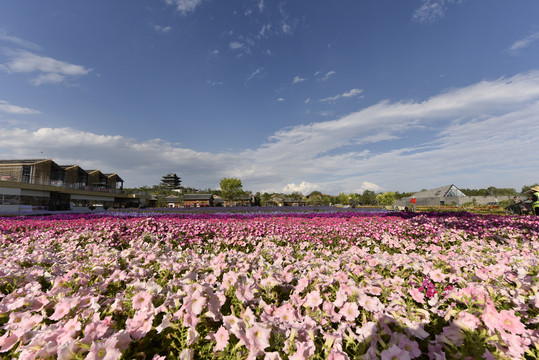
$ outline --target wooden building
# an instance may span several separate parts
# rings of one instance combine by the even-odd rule
[[[78,165],[63,165],[61,166],[65,171],[65,186],[77,189],[83,189],[87,188],[88,184],[88,173]]]
[[[106,208],[110,207],[139,206],[139,198],[127,195],[123,191],[123,181],[116,173],[105,175],[98,170],[85,171],[77,165],[66,165],[60,166],[50,159],[31,159],[27,160],[0,160],[0,212],[10,212],[51,210],[56,211],[82,208],[86,209],[98,207]]]
[[[12,181],[33,184],[38,184],[58,186],[62,186],[65,180],[65,170],[53,161],[50,159],[31,159],[27,160],[0,160],[0,180]]]
[[[118,174],[114,173],[110,173],[108,174],[104,174],[107,178],[107,187],[108,189],[119,190],[123,190],[123,185],[124,181]]]
[[[184,197],[183,202],[183,206],[186,207],[210,207],[214,206],[214,195],[210,194],[185,194]]]

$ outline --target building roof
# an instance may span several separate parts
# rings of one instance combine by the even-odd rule
[[[193,201],[205,200],[205,201],[209,200],[214,196],[211,194],[185,194],[184,196],[184,200]]]
[[[455,185],[451,184],[452,185],[448,185],[433,189],[422,191],[414,194],[413,197],[418,198],[423,198],[444,197],[467,196],[463,192],[458,189]]]
[[[108,178],[115,176],[117,177],[117,181],[120,182],[124,182],[122,178],[116,173],[105,173],[104,175]]]
[[[26,165],[31,164],[33,164],[49,160],[52,161],[51,159],[17,159],[13,160],[0,160],[0,164],[7,164],[11,165],[22,164]]]

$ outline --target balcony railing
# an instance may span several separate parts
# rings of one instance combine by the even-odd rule
[[[26,176],[0,175],[0,182],[5,181],[13,182],[30,184],[45,185],[68,189],[89,191],[98,192],[103,192],[117,194],[122,194],[125,192],[121,189],[113,189],[109,188],[104,184],[97,186],[92,186],[84,184],[78,183],[70,184],[66,183],[62,180],[54,180],[38,178],[30,178]]]

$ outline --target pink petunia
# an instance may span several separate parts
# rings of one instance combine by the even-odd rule
[[[271,329],[264,327],[259,324],[255,324],[246,330],[246,337],[248,341],[250,350],[256,350],[254,351],[263,350],[271,345],[269,341],[271,333]]]
[[[229,340],[229,331],[227,331],[222,325],[215,334],[214,336],[215,338],[216,344],[213,349],[215,351],[220,351],[224,349],[225,349],[228,344]]]
[[[522,334],[525,332],[525,328],[520,319],[515,314],[515,310],[501,310],[498,317],[499,325],[501,328],[513,334]]]
[[[128,318],[126,321],[126,329],[129,333],[133,339],[140,339],[146,335],[150,331],[152,327],[153,318],[154,318],[153,314],[142,311],[138,311],[133,318]]]
[[[355,302],[353,303],[348,302],[343,305],[343,306],[339,312],[339,314],[343,316],[347,321],[353,321],[359,316],[360,312],[358,306]]]
[[[417,342],[405,337],[399,341],[398,346],[409,353],[411,359],[421,356],[421,351]]]
[[[303,306],[312,308],[317,307],[322,304],[322,299],[319,291],[316,290],[311,292],[306,296]]]
[[[100,342],[96,342],[92,343],[90,350],[88,354],[85,359],[88,360],[114,360],[120,358],[122,354],[115,346],[115,344],[111,337],[110,339]]]
[[[11,332],[12,333],[7,332],[3,335],[0,338],[0,352],[6,352],[10,350],[19,340],[21,336],[26,332],[22,330],[15,330]]]
[[[380,357],[381,355],[381,360],[411,360],[410,356],[408,352],[408,351],[402,349],[396,345],[394,345],[389,348],[381,352]]]
[[[412,296],[413,300],[419,303],[425,303],[425,301],[424,297],[425,297],[424,293],[420,291],[416,288],[410,288],[408,291],[411,296]]]
[[[384,306],[383,305],[377,297],[373,297],[366,295],[362,295],[358,300],[359,304],[366,310],[372,312],[377,312],[383,310]]]
[[[465,311],[461,311],[458,316],[453,322],[455,324],[461,328],[463,329],[467,329],[473,331],[479,326],[480,322],[478,318],[471,314]]]
[[[132,306],[134,310],[142,309],[147,307],[151,304],[152,296],[151,294],[145,291],[140,291],[133,297],[132,302]]]

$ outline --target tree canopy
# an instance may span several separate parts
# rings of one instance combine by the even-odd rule
[[[242,183],[240,179],[234,178],[223,178],[220,182],[221,194],[224,199],[229,200],[234,200],[243,194]]]

